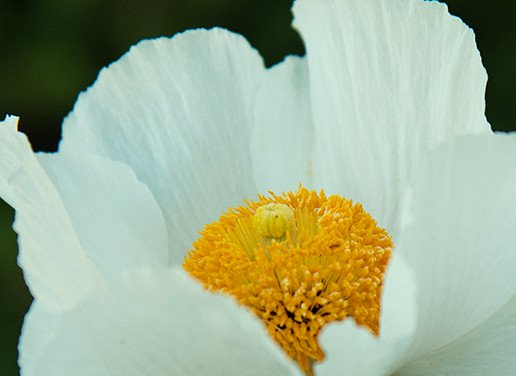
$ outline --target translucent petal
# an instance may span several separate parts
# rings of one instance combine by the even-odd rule
[[[336,192],[361,202],[372,215],[395,236],[399,198],[410,176],[427,150],[456,135],[487,132],[489,128],[484,115],[484,95],[487,77],[476,46],[473,32],[457,18],[448,14],[446,5],[435,1],[405,0],[298,0],[294,7],[295,19],[294,26],[299,29],[306,44],[311,97],[315,128],[316,149],[314,159],[314,178],[330,192]]]
[[[16,211],[15,229],[18,234],[19,250],[18,262],[23,269],[25,278],[33,296],[55,309],[66,309],[74,305],[87,294],[99,278],[98,272],[86,255],[76,235],[65,207],[57,191],[36,158],[26,137],[16,129],[16,121],[10,119],[0,124],[0,194]]]
[[[60,322],[61,315],[47,309],[44,304],[35,301],[31,306],[29,312],[26,314],[18,348],[19,354],[18,363],[20,367],[21,376],[37,375],[38,365],[43,360],[48,347],[55,341]]]
[[[415,343],[411,348],[415,357],[439,348],[464,335],[496,312],[512,298],[516,290],[516,244],[514,240],[514,230],[516,226],[516,170],[508,167],[516,165],[516,140],[514,136],[502,135],[487,135],[483,136],[469,136],[447,144],[433,152],[415,175],[407,198],[403,216],[404,226],[397,251],[403,254],[414,271],[418,282],[418,326]]]
[[[34,311],[27,320],[21,344],[21,365],[24,376],[32,376],[31,369],[39,376],[95,375],[99,376],[182,375],[221,375],[299,375],[298,371],[284,356],[268,336],[261,324],[248,312],[227,298],[208,293],[191,280],[181,271],[173,269],[159,272],[130,272],[117,283],[97,290],[91,298],[75,310],[56,319],[59,323],[55,332],[31,330],[39,318]],[[39,356],[34,355],[37,348],[43,353]]]
[[[270,190],[278,192],[295,190],[300,182],[306,187],[321,188],[312,186],[312,155],[314,140],[314,134],[309,93],[308,72],[305,58],[289,56],[285,60],[268,71],[258,95],[256,110],[256,126],[253,133],[252,144],[253,163],[255,180],[259,192],[266,192]]]
[[[171,39],[164,38],[140,42],[117,62],[101,72],[95,84],[79,97],[74,109],[64,122],[64,137],[59,150],[98,154],[130,165],[139,179],[148,186],[163,211],[172,243],[171,261],[179,264],[204,225],[214,220],[225,210],[256,194],[253,178],[250,149],[250,136],[254,122],[253,112],[258,86],[264,72],[262,60],[243,38],[221,29],[188,31]]]
[[[397,375],[423,376],[440,375],[469,375],[473,376],[496,375],[512,375],[516,369],[516,312],[516,298],[507,303],[501,310],[464,336],[442,348],[425,356],[421,359],[406,366]]]
[[[87,256],[106,277],[112,277],[126,269],[145,266],[156,268],[168,266],[169,248],[168,237],[164,219],[160,209],[147,187],[136,179],[134,172],[127,166],[104,158],[91,155],[69,154],[38,154],[39,160],[57,191],[66,209],[75,232]]]

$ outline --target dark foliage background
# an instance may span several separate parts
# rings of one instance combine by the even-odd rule
[[[221,26],[242,34],[262,53],[268,66],[280,61],[287,54],[303,54],[303,46],[299,37],[290,27],[290,0],[129,0],[0,0],[0,118],[6,113],[19,115],[21,119],[20,127],[29,137],[36,150],[55,151],[60,135],[60,125],[63,118],[71,109],[79,93],[93,83],[100,68],[116,60],[133,44],[142,39],[160,36],[170,36],[187,28]],[[501,131],[516,130],[516,2],[505,0],[448,0],[450,11],[461,18],[475,30],[480,51],[489,74],[487,94],[487,116],[494,129]],[[21,272],[16,265],[16,238],[11,228],[14,212],[0,201],[0,376],[18,375],[16,347],[23,317],[30,304],[30,296],[24,284]]]

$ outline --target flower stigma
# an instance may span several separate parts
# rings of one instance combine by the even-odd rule
[[[380,306],[383,278],[393,246],[391,238],[360,205],[337,195],[326,196],[324,192],[310,191],[300,186],[297,191],[258,197],[257,201],[245,201],[245,205],[228,210],[218,220],[206,226],[184,260],[183,268],[210,291],[228,294],[247,307],[265,324],[268,332],[290,358],[294,359],[306,375],[314,375],[313,365],[324,359],[324,353],[318,342],[318,335],[327,323],[351,318],[378,337],[380,328]]]
[[[274,238],[279,239],[285,237],[287,232],[292,232],[295,224],[294,219],[294,212],[292,208],[284,204],[270,203],[266,205],[258,207],[253,217],[253,223],[260,237],[264,239],[269,238]]]

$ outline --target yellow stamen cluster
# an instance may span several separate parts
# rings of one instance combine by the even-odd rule
[[[236,298],[239,303],[250,308],[265,324],[270,334],[307,375],[313,374],[313,363],[324,359],[324,354],[317,341],[318,334],[327,323],[352,317],[357,324],[369,329],[375,335],[379,335],[380,302],[383,278],[392,247],[391,238],[360,205],[336,195],[327,197],[324,192],[309,191],[302,187],[296,192],[289,192],[281,195],[259,196],[258,201],[246,201],[246,205],[232,209],[222,215],[218,221],[206,226],[186,258],[183,267],[209,290],[228,294]]]

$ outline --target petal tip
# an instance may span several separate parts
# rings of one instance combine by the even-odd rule
[[[19,118],[18,116],[10,115],[6,115],[5,118],[0,124],[11,128],[17,130],[18,130],[18,124]]]

